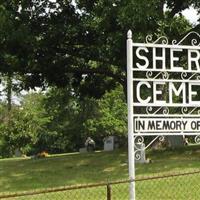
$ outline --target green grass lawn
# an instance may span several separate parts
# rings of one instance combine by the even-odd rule
[[[40,159],[14,159],[0,160],[0,192],[9,191],[17,191],[33,189],[62,186],[65,185],[69,185],[91,183],[95,183],[100,181],[115,180],[126,178],[128,177],[127,164],[127,153],[120,151],[105,153],[104,152],[85,154],[70,154]]]
[[[114,152],[102,152],[83,154],[65,154],[42,159],[6,159],[0,160],[0,193],[9,192],[15,192],[53,187],[81,184],[94,183],[105,181],[111,181],[128,178],[127,153],[121,149]],[[136,164],[136,172],[137,178],[149,176],[168,174],[200,170],[200,146],[190,146],[179,150],[157,151],[151,151],[147,152],[147,157],[153,161],[148,164]],[[179,177],[167,179],[137,182],[136,186],[138,199],[172,199],[177,192],[178,187],[187,186],[184,190],[192,191],[192,189],[200,183],[200,174],[183,177]],[[48,200],[59,199],[54,196],[60,194],[60,199],[77,199],[73,197],[73,192],[76,192],[76,197],[80,192],[80,195],[87,194],[87,190],[82,190],[78,191],[71,191],[68,198],[63,193],[53,194],[43,195],[38,196],[33,200],[42,199]],[[119,185],[113,186],[113,199],[128,199],[128,189],[128,184]],[[105,187],[95,188],[90,190],[94,190],[96,195],[90,198],[94,200],[100,200],[105,198],[99,198],[97,194],[102,194],[103,197],[106,192]],[[188,198],[185,194],[185,200],[192,199],[200,199],[200,191],[198,197],[196,198],[197,194],[193,192]],[[180,196],[175,199],[183,200],[184,198],[180,192]],[[18,199],[29,199],[28,197]],[[162,192],[168,190],[171,192]],[[159,194],[159,198],[155,196]],[[145,193],[142,191],[149,191]],[[84,199],[90,199],[89,197]],[[164,196],[160,198],[163,194]]]

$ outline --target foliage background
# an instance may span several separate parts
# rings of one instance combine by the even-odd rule
[[[192,6],[200,13],[200,4],[198,0],[145,0],[141,1],[135,0],[113,0],[109,1],[101,0],[93,0],[89,1],[83,0],[68,1],[58,0],[54,1],[46,0],[23,0],[19,1],[9,0],[0,2],[0,63],[1,83],[5,85],[6,100],[0,102],[0,156],[12,156],[18,147],[23,153],[32,154],[45,150],[51,153],[70,151],[75,151],[82,147],[87,136],[91,135],[96,140],[98,148],[102,147],[102,139],[109,135],[115,135],[126,139],[126,34],[128,29],[132,29],[134,41],[143,42],[147,34],[151,34],[154,40],[161,35],[167,36],[170,40],[175,39],[179,40],[190,31],[200,31],[200,24],[190,24],[182,15],[182,11]],[[21,98],[21,102],[18,106],[12,99],[13,95],[20,95],[22,90],[28,91],[37,87],[43,92],[28,94]]]

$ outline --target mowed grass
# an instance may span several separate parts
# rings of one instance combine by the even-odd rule
[[[45,188],[81,184],[95,183],[105,181],[111,181],[124,179],[128,178],[127,151],[119,150],[114,152],[102,152],[86,154],[69,154],[51,157],[43,159],[8,159],[0,160],[0,192],[16,192],[27,190],[41,189]],[[160,176],[168,174],[190,172],[200,170],[200,146],[190,146],[179,150],[157,151],[151,151],[147,152],[147,157],[153,161],[148,164],[136,164],[136,172],[137,178],[153,176]],[[193,175],[185,176],[136,182],[137,199],[147,199],[151,200],[160,199],[178,199],[176,200],[200,199],[200,174],[195,174]],[[78,199],[97,200],[106,199],[106,187],[97,187],[99,188],[77,190],[62,192],[38,195],[30,197],[25,197],[15,198],[18,200],[36,200],[42,199],[47,200],[62,199],[74,200]],[[128,199],[128,184],[112,185],[112,195],[113,199]]]
[[[127,159],[127,153],[123,151],[117,151],[113,152],[102,152],[82,154],[70,154],[54,156],[48,158],[36,159],[10,159],[0,160],[0,192],[17,191],[46,188],[51,187],[55,187],[62,186],[79,184],[96,183],[101,181],[116,180],[121,179],[128,178]]]

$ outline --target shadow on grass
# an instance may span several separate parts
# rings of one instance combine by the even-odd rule
[[[93,183],[104,181],[110,181],[128,178],[128,169],[127,152],[124,150],[119,150],[112,152],[103,152],[80,154],[68,154],[60,156],[53,156],[48,158],[38,159],[18,159],[0,160],[0,192],[17,191],[46,188],[49,187],[56,187],[65,185],[69,185]],[[166,173],[193,171],[199,169],[200,165],[200,146],[191,146],[173,150],[147,151],[147,158],[151,158],[152,162],[148,164],[136,164],[136,175],[141,176],[149,176],[157,174],[168,174]]]

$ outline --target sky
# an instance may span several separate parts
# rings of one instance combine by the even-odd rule
[[[194,8],[190,7],[190,8],[183,11],[182,13],[186,18],[187,19],[193,24],[197,24],[198,17],[198,13],[197,12]]]

